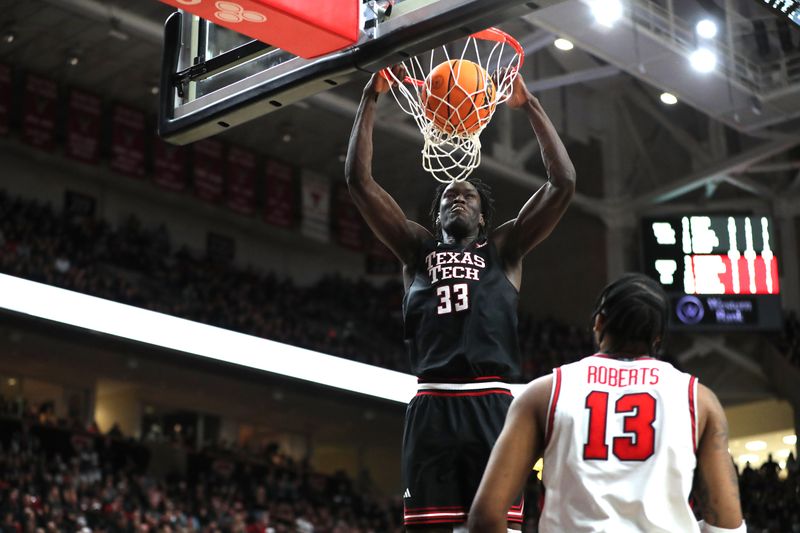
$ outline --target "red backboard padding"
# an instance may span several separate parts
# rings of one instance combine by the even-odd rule
[[[328,54],[354,45],[357,41],[360,27],[359,14],[360,0],[160,0],[174,7],[197,15],[218,25],[269,44],[303,58],[312,58]]]

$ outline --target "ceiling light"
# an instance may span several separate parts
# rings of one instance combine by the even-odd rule
[[[80,57],[78,53],[76,52],[70,52],[67,56],[67,60],[66,60],[68,65],[73,67],[76,66],[80,63]]]
[[[783,443],[787,445],[795,445],[797,440],[797,439],[796,435],[787,435],[782,438]]]
[[[743,464],[748,462],[753,463],[760,461],[760,456],[756,454],[742,454],[737,457],[739,463]]]
[[[623,12],[623,6],[620,0],[595,0],[590,3],[591,11],[597,23],[603,26],[612,27],[615,22],[622,18]]]
[[[678,101],[677,97],[671,93],[667,92],[662,92],[660,96],[660,98],[661,102],[667,105],[673,105],[677,103]]]
[[[283,123],[285,124],[281,124],[279,128],[280,138],[282,142],[287,143],[291,142],[293,139],[293,131],[291,127],[288,123]]]
[[[152,95],[158,95],[160,90],[158,85],[156,84],[154,84],[150,86],[149,91]]]
[[[697,23],[695,28],[696,32],[701,38],[708,39],[713,39],[717,34],[718,30],[717,26],[715,22],[709,19],[702,19]]]
[[[702,46],[690,54],[689,60],[692,67],[697,71],[703,73],[709,73],[715,69],[717,60],[716,54],[711,50]]]
[[[749,442],[745,443],[745,448],[749,451],[759,451],[763,450],[767,448],[767,442],[759,440],[749,441]]]
[[[10,44],[14,42],[16,39],[16,34],[14,31],[8,30],[3,33],[2,38],[2,42],[6,44]]]
[[[791,449],[780,449],[782,450],[778,450],[775,452],[775,456],[780,459],[784,459],[788,458],[789,454],[791,453]]]
[[[574,49],[574,44],[570,41],[563,38],[559,38],[554,41],[554,46],[559,49],[564,51],[568,51]]]

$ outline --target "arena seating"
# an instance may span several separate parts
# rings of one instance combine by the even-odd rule
[[[49,205],[11,198],[0,192],[0,272],[178,316],[204,323],[255,335],[395,370],[408,371],[402,338],[401,315],[402,287],[398,279],[377,287],[362,280],[353,281],[334,275],[325,276],[309,287],[299,287],[290,279],[282,279],[274,274],[222,264],[183,247],[173,251],[167,229],[163,226],[146,229],[134,215],[115,228],[105,221],[59,213]],[[520,344],[523,355],[523,373],[526,381],[547,373],[555,366],[590,352],[593,344],[587,329],[564,324],[552,319],[537,319],[523,314],[520,319]]]

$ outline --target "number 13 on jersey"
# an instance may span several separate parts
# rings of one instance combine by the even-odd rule
[[[469,287],[465,282],[452,285],[442,285],[436,288],[436,294],[439,299],[439,303],[437,307],[437,313],[441,315],[453,312],[459,312],[469,309]]]
[[[648,393],[631,393],[622,395],[613,405],[613,414],[609,414],[609,392],[593,391],[587,395],[585,405],[589,415],[588,432],[584,447],[584,460],[608,460],[609,448],[606,435],[610,416],[622,416],[622,435],[615,435],[611,438],[613,454],[621,461],[645,461],[653,455],[655,442],[656,399]]]

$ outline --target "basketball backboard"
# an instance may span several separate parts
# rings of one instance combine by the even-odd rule
[[[449,42],[526,13],[537,7],[534,2],[521,0],[335,0],[360,2],[359,41],[354,45],[315,59],[304,59],[264,43],[243,36],[183,11],[177,11],[166,22],[160,87],[159,134],[173,144],[186,144],[221,132],[348,81],[360,72],[373,72]]]

